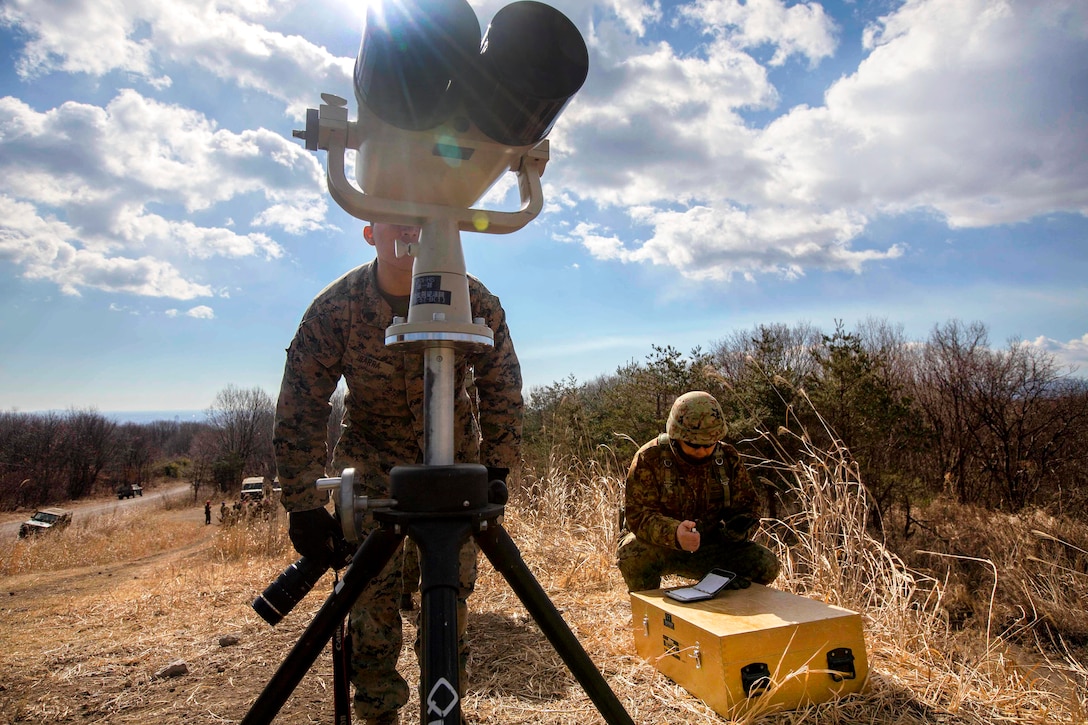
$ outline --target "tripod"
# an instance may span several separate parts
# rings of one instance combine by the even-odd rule
[[[459,233],[464,230],[503,235],[522,228],[544,208],[540,177],[549,158],[546,134],[588,74],[588,52],[578,30],[565,16],[542,3],[515,2],[495,16],[482,45],[473,11],[466,0],[434,0],[419,8],[415,2],[369,2],[364,36],[354,75],[359,120],[349,122],[345,99],[323,93],[321,109],[307,109],[306,129],[294,132],[310,150],[328,150],[327,181],[331,197],[354,218],[421,227],[419,243],[396,251],[415,257],[408,319],[397,317],[386,331],[386,345],[423,351],[424,404],[423,465],[395,466],[389,474],[391,500],[370,502],[354,493],[354,475],[318,481],[318,488],[337,488],[339,519],[348,542],[358,542],[363,514],[370,509],[379,526],[362,541],[343,577],[242,721],[248,725],[271,722],[359,596],[389,562],[407,535],[419,546],[421,574],[421,722],[427,725],[459,725],[461,716],[456,619],[460,549],[471,536],[520,599],[610,725],[629,725],[632,721],[528,569],[501,523],[506,500],[504,487],[491,486],[484,465],[454,463],[455,356],[494,346],[494,334],[482,318],[473,318]],[[522,208],[506,212],[471,208],[503,173],[516,172]],[[344,151],[356,149],[356,188],[345,177]],[[440,133],[432,122],[443,121]]]
[[[246,725],[271,722],[357,599],[392,558],[407,535],[420,550],[421,586],[421,722],[425,725],[459,725],[461,687],[458,664],[457,601],[459,590],[459,552],[470,536],[506,580],[610,725],[634,724],[531,573],[501,522],[506,501],[505,486],[490,485],[485,465],[454,463],[455,362],[457,354],[493,346],[493,332],[478,318],[473,320],[456,219],[429,219],[423,223],[418,248],[412,248],[414,281],[408,320],[397,317],[386,331],[386,345],[423,350],[424,464],[395,466],[389,473],[390,500],[370,500],[355,493],[354,472],[348,468],[340,478],[320,479],[318,489],[335,489],[340,522],[349,543],[359,540],[363,516],[369,509],[378,525],[360,544],[338,587],[329,597],[242,721]],[[436,304],[434,290],[442,290]]]
[[[503,504],[487,502],[488,487],[486,467],[466,464],[434,467],[425,465],[395,467],[391,474],[391,492],[400,510],[378,509],[372,513],[381,525],[361,543],[336,590],[331,594],[241,722],[246,725],[271,722],[307,672],[355,601],[372,579],[380,573],[407,535],[418,544],[420,552],[422,608],[420,627],[422,633],[420,695],[421,722],[430,725],[455,725],[461,721],[456,609],[459,580],[458,551],[470,535],[514,591],[609,725],[634,725],[632,720],[529,570],[510,536],[502,526]],[[433,494],[437,487],[448,492],[436,507]]]

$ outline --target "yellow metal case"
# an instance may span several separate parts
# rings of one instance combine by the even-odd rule
[[[635,645],[640,656],[726,718],[747,712],[788,710],[811,703],[819,703],[861,691],[867,678],[868,667],[860,614],[797,595],[754,584],[747,589],[725,591],[713,599],[685,604],[665,597],[663,589],[631,593],[632,622]]]

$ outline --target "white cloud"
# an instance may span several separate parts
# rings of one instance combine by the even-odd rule
[[[649,24],[659,21],[662,17],[660,0],[654,0],[648,3],[641,0],[609,0],[606,4],[621,21],[624,26],[639,38],[644,35]]]
[[[771,124],[761,138],[757,154],[775,174],[765,189],[767,197],[795,202],[851,207],[865,214],[929,207],[944,214],[952,226],[984,226],[1020,221],[1055,211],[1088,212],[1088,90],[1088,39],[1084,31],[1088,14],[1083,2],[988,2],[984,0],[912,0],[869,32],[872,52],[855,73],[829,88],[824,108],[798,108]]]
[[[171,263],[149,257],[109,257],[95,250],[83,248],[74,242],[74,230],[66,224],[53,218],[42,218],[32,205],[0,194],[0,257],[21,267],[26,278],[54,282],[64,294],[79,296],[81,287],[146,296],[190,299],[211,294],[210,287],[186,280]]]
[[[646,203],[685,202],[723,193],[723,180],[751,180],[754,174],[763,174],[744,156],[754,137],[737,112],[739,108],[772,106],[778,99],[763,70],[751,57],[717,41],[707,57],[681,56],[669,45],[660,43],[650,48],[632,46],[617,50],[595,50],[590,62],[598,69],[561,119],[552,147],[565,156],[556,173],[560,187],[602,205],[628,206]],[[605,42],[624,43],[622,36]],[[606,60],[606,56],[623,58],[619,62]]]
[[[787,279],[801,277],[807,268],[836,269],[860,272],[866,262],[899,258],[903,250],[896,245],[885,251],[851,249],[847,243],[860,229],[861,219],[852,219],[843,211],[815,215],[788,210],[747,210],[701,206],[681,211],[659,210],[644,207],[637,214],[638,220],[653,227],[653,236],[647,241],[626,246],[617,236],[601,236],[590,225],[579,225],[573,233],[596,258],[649,263],[674,267],[690,280],[730,280],[738,273],[749,279],[755,274],[772,274]]]
[[[212,307],[201,305],[191,308],[186,312],[186,316],[198,319],[214,319],[215,316]]]
[[[1064,342],[1043,336],[1027,342],[1031,346],[1044,351],[1054,356],[1061,365],[1071,367],[1077,375],[1084,376],[1088,370],[1088,332],[1081,337]]]
[[[124,71],[162,87],[170,80],[156,74],[163,61],[195,65],[243,88],[252,88],[284,102],[294,116],[301,119],[315,89],[341,89],[349,86],[353,59],[339,58],[301,37],[274,32],[256,19],[267,22],[295,5],[287,1],[212,2],[208,0],[143,0],[136,2],[121,0],[8,0],[0,10],[0,23],[18,27],[30,37],[17,65],[23,76],[31,78],[55,71],[102,76],[112,71]]]
[[[264,198],[268,206],[254,217],[253,224],[295,233],[323,227],[327,206],[318,161],[298,145],[262,128],[236,133],[219,129],[203,115],[177,106],[154,101],[130,90],[121,92],[104,108],[70,102],[41,113],[12,97],[0,98],[0,193],[17,206],[19,215],[0,217],[6,255],[25,268],[26,277],[63,280],[63,289],[73,294],[81,285],[183,299],[209,294],[207,285],[185,281],[181,266],[189,259],[260,257],[274,259],[283,256],[283,247],[266,234],[211,226],[150,211],[151,204],[164,209],[181,205],[189,212],[207,211],[232,200]],[[86,274],[72,273],[73,260],[84,266]],[[123,275],[144,275],[142,281],[120,281]],[[60,250],[48,256],[41,251],[49,246]],[[62,227],[46,234],[45,226]],[[17,244],[28,245],[22,252],[14,248]]]
[[[756,273],[796,277],[813,268],[859,271],[869,262],[901,256],[903,248],[853,249],[871,219],[920,209],[937,211],[952,226],[984,226],[1020,221],[1056,211],[1088,212],[1088,6],[1074,0],[1037,3],[1027,0],[908,0],[868,31],[869,54],[855,72],[830,86],[822,107],[796,106],[760,130],[745,122],[742,109],[772,108],[779,98],[765,70],[745,51],[765,44],[775,49],[771,63],[784,63],[792,54],[814,63],[832,54],[836,42],[830,21],[816,3],[786,4],[777,0],[704,0],[681,7],[681,15],[713,39],[705,48],[683,54],[667,44],[641,45],[622,27],[602,21],[594,30],[590,80],[557,126],[555,144],[567,154],[550,181],[588,203],[624,208],[633,223],[649,225],[653,233],[642,242],[585,234],[582,242],[594,256],[674,266],[688,277],[719,279]]]
[[[740,48],[757,48],[765,44],[773,46],[775,51],[768,64],[775,66],[784,64],[789,56],[797,53],[807,58],[811,67],[833,55],[837,45],[834,22],[826,15],[820,3],[804,2],[787,6],[783,0],[747,0],[743,4],[737,0],[697,0],[693,4],[681,7],[681,15],[703,26],[703,32],[724,37]]]

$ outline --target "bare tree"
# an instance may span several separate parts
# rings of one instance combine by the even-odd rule
[[[30,414],[11,412],[0,415],[0,500],[5,508],[13,508],[26,505],[33,506],[52,500],[59,500],[64,495],[64,482],[55,460],[63,433],[63,420],[56,413]]]
[[[229,385],[218,393],[212,406],[206,410],[206,419],[211,428],[214,445],[213,477],[221,492],[241,483],[243,475],[258,475],[273,476],[275,469],[271,439],[275,412],[275,403],[266,392],[257,387],[245,390]]]
[[[1066,376],[1050,353],[1014,340],[1007,350],[989,352],[971,390],[971,403],[983,427],[981,469],[990,478],[990,505],[1002,504],[1016,510],[1033,501],[1053,461],[1069,436],[1081,429],[1080,422],[1088,413],[1078,402],[1075,391],[1065,384]]]
[[[979,452],[978,430],[983,426],[969,393],[988,352],[988,332],[980,321],[967,325],[956,319],[934,329],[918,360],[913,396],[935,435],[936,473],[943,478],[943,487],[963,504],[970,501],[973,494],[973,466],[977,463]]]
[[[115,450],[117,424],[93,410],[73,410],[68,412],[64,419],[62,440],[58,452],[58,461],[65,471],[67,499],[77,499],[91,492],[103,471],[110,462]]]
[[[112,474],[116,482],[123,484],[145,485],[151,481],[152,467],[157,451],[153,445],[151,431],[146,425],[128,423],[117,428],[116,441],[112,458]]]

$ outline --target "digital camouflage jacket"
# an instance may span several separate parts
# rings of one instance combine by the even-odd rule
[[[626,480],[625,495],[625,515],[628,528],[640,541],[673,549],[680,549],[676,536],[677,527],[684,520],[694,521],[705,542],[710,544],[717,538],[724,540],[746,538],[752,524],[761,517],[760,499],[734,446],[719,442],[713,457],[704,464],[696,465],[689,463],[671,449],[668,436],[664,434],[643,445],[633,458]]]
[[[274,444],[279,478],[287,511],[305,510],[323,505],[328,498],[315,490],[313,483],[325,474],[327,426],[331,398],[341,377],[346,380],[348,391],[342,434],[336,446],[332,476],[351,466],[371,495],[388,490],[388,471],[395,465],[423,463],[424,352],[385,345],[386,329],[392,322],[393,310],[378,290],[375,260],[346,273],[319,294],[307,310],[290,345],[277,405]],[[473,318],[482,318],[494,334],[494,347],[481,353],[458,354],[455,376],[454,431],[457,462],[478,462],[488,466],[514,469],[519,463],[523,406],[521,371],[499,299],[470,275],[469,290]]]

